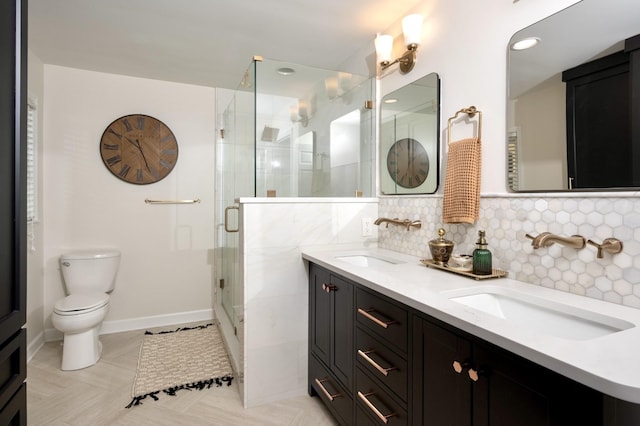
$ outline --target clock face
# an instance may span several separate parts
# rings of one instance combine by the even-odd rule
[[[100,141],[100,152],[102,160],[109,171],[118,178],[126,182],[140,185],[153,183],[159,181],[165,177],[173,170],[178,158],[178,145],[175,137],[171,130],[161,121],[153,117],[140,114],[134,114],[121,117],[112,122],[105,130]]]
[[[429,158],[427,152],[420,142],[411,138],[405,138],[394,143],[389,150],[387,156],[387,168],[390,175],[395,183],[405,188],[416,188],[426,181],[429,171]]]

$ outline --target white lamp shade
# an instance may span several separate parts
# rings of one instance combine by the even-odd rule
[[[307,117],[308,115],[308,104],[306,100],[299,100],[298,103],[298,115],[301,117]]]
[[[402,23],[405,45],[408,46],[412,44],[420,45],[421,41],[421,35],[423,20],[423,16],[419,14],[411,14],[402,19]]]
[[[327,77],[325,80],[325,86],[326,92],[329,98],[335,98],[338,94],[338,88],[339,82],[338,77]]]
[[[382,35],[378,34],[375,40],[375,48],[377,52],[378,62],[390,62],[392,57],[393,39],[392,35]]]

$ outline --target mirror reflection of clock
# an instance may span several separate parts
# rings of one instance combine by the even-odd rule
[[[429,156],[422,144],[416,140],[411,138],[406,138],[396,141],[390,148],[387,154],[387,169],[393,181],[397,184],[405,188],[416,188],[426,181],[429,171]]]

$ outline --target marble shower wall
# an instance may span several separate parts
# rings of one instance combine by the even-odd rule
[[[244,358],[245,406],[250,407],[307,393],[308,324],[308,275],[301,255],[302,247],[319,245],[343,245],[350,247],[377,247],[377,228],[370,237],[361,237],[362,218],[377,218],[378,200],[374,198],[272,198],[241,198],[241,265],[244,281]]]
[[[475,224],[442,224],[442,197],[380,197],[378,216],[417,219],[423,222],[422,229],[407,231],[399,227],[380,228],[378,234],[380,247],[431,259],[428,242],[437,237],[437,230],[441,227],[448,231],[445,237],[455,243],[454,252],[471,253],[474,249],[478,230],[486,230],[489,247],[493,255],[493,266],[508,271],[509,277],[525,282],[636,308],[640,308],[640,203],[635,193],[614,197],[556,196],[545,194],[539,197],[514,195],[504,196],[482,196],[480,218]],[[581,235],[598,243],[609,237],[620,238],[624,246],[622,253],[612,255],[605,252],[602,259],[596,258],[597,250],[591,244],[580,250],[565,247],[558,244],[534,250],[525,234],[535,235],[546,231],[564,236]]]

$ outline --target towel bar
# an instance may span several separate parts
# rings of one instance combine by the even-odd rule
[[[451,144],[451,124],[452,120],[456,119],[460,113],[466,113],[471,119],[478,113],[478,137],[479,141],[481,138],[482,116],[482,112],[474,106],[471,106],[467,108],[463,108],[456,112],[454,116],[448,119],[447,136],[447,144]]]
[[[201,203],[200,199],[184,200],[157,200],[145,199],[144,202],[148,204],[190,204]]]

